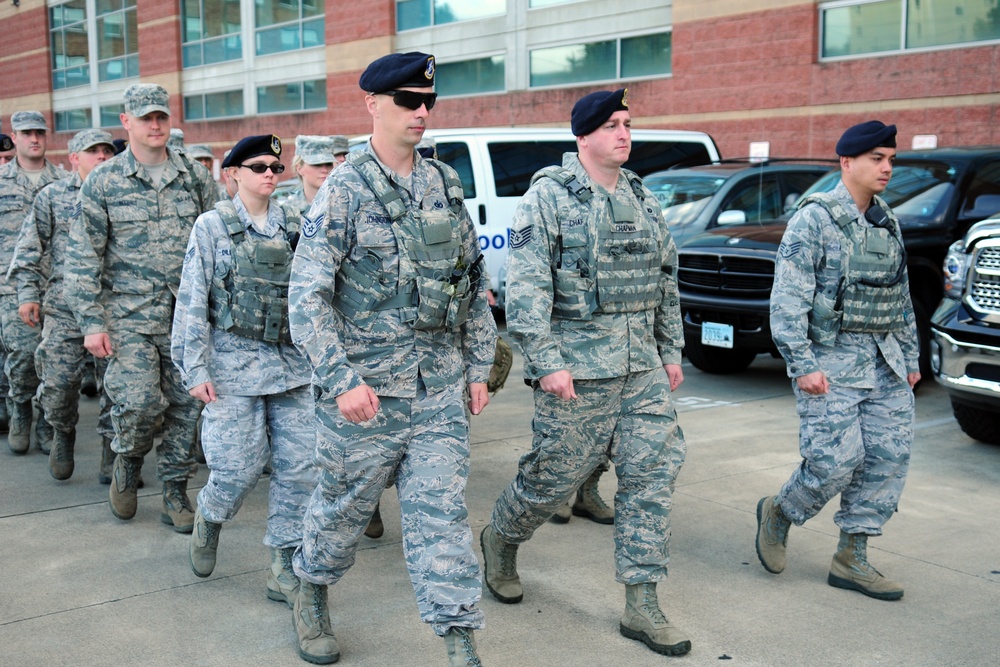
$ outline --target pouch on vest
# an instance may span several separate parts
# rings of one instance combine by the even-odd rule
[[[836,309],[836,294],[832,297],[822,292],[816,292],[809,318],[808,333],[808,338],[815,343],[822,346],[832,346],[840,329],[842,312]]]

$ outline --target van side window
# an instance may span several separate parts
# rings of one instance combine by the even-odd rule
[[[438,158],[454,168],[458,173],[462,183],[465,199],[472,199],[477,196],[469,149],[467,144],[461,141],[447,142],[437,142],[437,150]]]
[[[633,140],[629,160],[625,163],[624,167],[643,177],[651,173],[675,167],[686,167],[698,165],[711,164],[712,160],[704,144],[697,141],[641,141]]]
[[[493,172],[497,197],[519,197],[525,194],[530,184],[531,177],[543,167],[562,164],[563,153],[576,151],[576,141],[517,141],[513,142],[489,142],[488,147]]]

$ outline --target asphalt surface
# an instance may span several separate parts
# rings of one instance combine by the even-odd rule
[[[882,537],[870,540],[869,558],[881,571],[907,585],[903,600],[885,603],[826,585],[826,577],[837,540],[833,503],[804,527],[791,529],[788,567],[780,576],[766,573],[754,551],[755,507],[760,496],[774,494],[798,462],[795,406],[781,362],[761,357],[746,373],[732,377],[709,376],[685,365],[686,381],[676,396],[689,451],[674,497],[671,575],[658,589],[667,616],[692,637],[692,653],[678,658],[661,657],[617,632],[625,591],[614,581],[612,529],[577,517],[564,527],[546,523],[519,552],[519,571],[526,591],[522,604],[504,605],[483,593],[487,627],[476,635],[486,667],[708,665],[759,666],[865,665],[927,666],[1000,664],[1000,533],[1000,448],[972,441],[957,429],[944,391],[930,382],[918,393],[916,435],[909,477],[898,512]],[[188,538],[160,523],[160,486],[149,458],[137,516],[127,523],[113,518],[107,504],[107,487],[98,484],[97,401],[82,398],[76,471],[67,483],[53,480],[39,451],[16,457],[0,442],[0,652],[0,667],[137,665],[198,666],[299,665],[290,610],[264,596],[268,549],[261,543],[266,517],[266,482],[258,484],[235,520],[222,529],[217,569],[208,580],[195,577],[187,562]],[[339,664],[356,666],[445,665],[444,643],[420,622],[402,557],[398,505],[393,489],[382,500],[387,532],[380,540],[362,539],[355,567],[330,592],[331,618],[343,653]],[[472,471],[467,493],[476,544],[498,494],[514,475],[518,458],[530,448],[531,391],[520,382],[519,356],[509,383],[473,423]],[[611,472],[600,482],[604,499],[612,499],[616,482]],[[204,465],[191,485],[192,497],[208,477]]]

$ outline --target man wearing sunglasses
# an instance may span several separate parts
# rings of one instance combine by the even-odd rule
[[[114,463],[109,498],[111,511],[118,519],[129,520],[136,514],[139,473],[145,454],[153,448],[155,424],[162,415],[162,441],[157,450],[157,476],[163,483],[161,520],[179,532],[191,532],[195,513],[187,493],[187,480],[196,470],[193,448],[200,403],[188,393],[170,359],[171,322],[187,243],[196,217],[213,207],[219,194],[209,170],[167,145],[171,123],[168,91],[157,85],[139,83],[126,88],[121,122],[128,134],[127,150],[95,168],[81,188],[81,212],[71,224],[66,264],[66,298],[79,323],[87,350],[100,359],[109,358],[104,387],[114,405],[112,412]]]
[[[289,297],[292,337],[311,358],[317,392],[317,457],[321,480],[306,509],[304,538],[294,557],[294,568],[302,583],[293,609],[300,657],[313,663],[333,663],[340,657],[327,606],[327,586],[337,582],[353,564],[355,551],[390,476],[395,476],[402,517],[404,553],[422,619],[445,641],[450,667],[479,665],[472,629],[483,627],[480,569],[474,552],[464,492],[469,469],[469,429],[462,390],[467,387],[471,414],[479,414],[488,402],[487,381],[495,352],[496,328],[486,301],[480,250],[472,222],[462,202],[461,184],[451,167],[422,157],[415,151],[434,103],[434,57],[420,52],[386,56],[370,64],[359,80],[374,128],[369,143],[331,173],[310,208],[293,263]]]

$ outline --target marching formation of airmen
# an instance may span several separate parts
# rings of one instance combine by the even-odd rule
[[[470,418],[487,408],[501,356],[483,259],[458,176],[423,135],[436,100],[434,56],[416,52],[383,56],[368,66],[358,82],[373,126],[369,142],[351,152],[346,136],[297,136],[291,165],[302,187],[280,204],[272,195],[284,169],[282,140],[271,134],[244,137],[225,153],[220,184],[212,180],[212,149],[183,143],[183,132],[171,125],[168,93],[159,85],[139,83],[126,89],[121,120],[127,143],[97,129],[79,131],[69,142],[70,174],[45,159],[48,126],[36,110],[13,113],[10,137],[0,134],[0,261],[10,268],[0,286],[0,337],[4,366],[0,420],[12,452],[26,455],[33,439],[57,481],[73,476],[80,387],[96,376],[101,403],[101,483],[108,484],[110,510],[120,521],[134,518],[145,457],[155,446],[156,478],[162,485],[162,522],[188,537],[187,559],[195,575],[208,578],[216,565],[221,530],[269,470],[266,595],[291,607],[300,657],[324,665],[340,660],[327,593],[351,569],[362,534],[380,536],[379,497],[388,484],[396,486],[402,516],[403,550],[420,616],[444,642],[450,667],[481,665],[474,631],[483,628],[482,586],[502,603],[517,604],[525,595],[517,568],[518,552],[542,523],[576,514],[614,526],[615,576],[625,589],[620,633],[664,655],[685,655],[692,642],[664,613],[673,487],[687,450],[670,394],[684,381],[676,249],[654,195],[624,165],[632,149],[627,89],[594,92],[575,102],[570,119],[578,150],[537,174],[517,209],[509,238],[507,322],[534,394],[533,441],[480,536],[481,568],[464,498],[470,463]],[[757,551],[768,572],[783,571],[788,533],[840,493],[842,535],[828,583],[880,599],[899,599],[904,590],[867,563],[866,538],[879,533],[900,499],[912,439],[913,385],[918,381],[915,334],[898,221],[882,199],[895,155],[895,128],[874,121],[850,128],[837,145],[843,179],[832,193],[811,197],[793,217],[779,253],[771,323],[799,401],[803,463],[777,496],[762,498],[758,507]],[[619,485],[612,509],[597,494],[597,478],[613,465]],[[210,475],[194,502],[188,491],[199,445]]]

